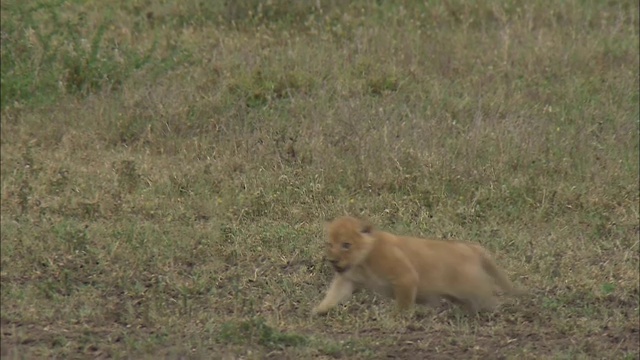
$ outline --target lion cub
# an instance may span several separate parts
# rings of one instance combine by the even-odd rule
[[[313,314],[324,314],[339,303],[350,296],[355,288],[363,287],[395,299],[400,310],[406,310],[412,307],[415,303],[436,305],[443,298],[461,304],[471,313],[491,309],[496,305],[495,292],[500,287],[505,293],[514,294],[520,293],[497,267],[486,250],[479,245],[465,242],[437,240],[398,236],[385,232],[374,230],[371,225],[355,218],[346,216],[337,219],[326,225],[328,236],[328,258],[336,272],[331,284],[322,302],[313,309]]]

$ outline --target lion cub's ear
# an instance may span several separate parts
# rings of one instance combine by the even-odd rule
[[[361,228],[360,232],[364,234],[371,234],[371,233],[373,230],[373,225],[369,222],[365,220],[364,220],[362,221],[361,222]]]

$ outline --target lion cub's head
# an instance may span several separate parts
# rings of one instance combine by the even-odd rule
[[[371,235],[373,230],[371,224],[352,217],[345,216],[336,219],[325,225],[328,236],[327,247],[327,258],[337,272],[341,273],[346,271],[350,268],[359,264],[366,258],[372,246],[374,239]]]

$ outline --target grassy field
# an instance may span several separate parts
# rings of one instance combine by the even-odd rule
[[[31,1],[1,0],[1,358],[278,359],[474,359],[636,359],[640,356],[639,305],[639,6],[637,1],[556,0],[422,1],[230,1]],[[323,262],[323,221],[345,214],[367,217],[380,228],[401,234],[470,240],[487,246],[515,283],[531,291],[526,299],[503,299],[498,311],[472,318],[456,307],[420,308],[412,318],[394,316],[394,303],[363,291],[325,317],[309,316],[333,276],[330,266]]]

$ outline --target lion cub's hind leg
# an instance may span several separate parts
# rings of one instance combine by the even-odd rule
[[[461,306],[470,314],[474,315],[482,311],[492,311],[497,305],[497,300],[494,295],[495,287],[491,279],[484,274],[480,275],[474,276],[469,276],[466,282],[462,284],[452,293],[444,297]]]
[[[416,299],[416,303],[430,307],[435,308],[439,307],[441,304],[441,297],[440,297],[436,295],[424,295]],[[447,298],[445,295],[443,298]]]
[[[493,295],[478,294],[469,297],[463,301],[465,310],[470,314],[475,315],[480,312],[487,311],[493,311],[496,307],[499,304]]]

